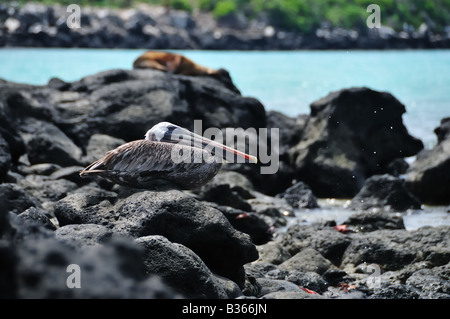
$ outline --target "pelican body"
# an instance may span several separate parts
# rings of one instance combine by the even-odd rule
[[[118,184],[139,188],[146,188],[154,179],[164,179],[172,182],[184,189],[195,189],[209,182],[220,170],[223,160],[239,156],[247,163],[257,163],[257,158],[208,139],[168,122],[162,122],[149,129],[145,135],[145,139],[138,140],[126,143],[106,153],[104,157],[96,161],[80,172],[80,177],[99,176]]]

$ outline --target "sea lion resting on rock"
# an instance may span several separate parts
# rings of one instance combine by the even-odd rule
[[[134,69],[142,69],[149,68],[177,74],[188,75],[228,75],[227,71],[223,69],[216,70],[199,65],[187,58],[179,54],[157,51],[148,51],[140,56],[134,61],[133,66]]]

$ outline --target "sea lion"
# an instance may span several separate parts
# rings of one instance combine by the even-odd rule
[[[136,59],[133,64],[133,69],[143,69],[148,68],[178,74],[195,76],[196,75],[229,75],[227,71],[223,69],[216,70],[202,66],[185,57],[182,55],[168,52],[156,51],[147,51]]]

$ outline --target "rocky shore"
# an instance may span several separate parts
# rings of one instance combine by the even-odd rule
[[[441,299],[450,297],[450,226],[426,227],[408,232],[403,225],[402,212],[421,209],[422,204],[450,205],[450,158],[448,118],[436,130],[439,141],[433,150],[424,150],[420,140],[409,135],[401,119],[406,107],[389,93],[363,88],[342,89],[311,104],[311,113],[292,118],[277,112],[267,112],[258,99],[242,96],[229,77],[185,76],[150,70],[108,70],[70,83],[54,78],[44,87],[0,81],[0,298],[249,298],[291,299],[298,298]],[[167,182],[157,181],[149,189],[132,189],[97,180],[78,178],[79,170],[111,149],[127,141],[142,138],[148,128],[161,121],[170,121],[193,130],[194,119],[202,119],[203,127],[280,128],[279,169],[275,175],[261,175],[259,165],[227,164],[210,183],[195,191],[185,191]],[[347,209],[353,213],[343,224],[332,220],[309,224],[287,224],[297,211],[320,209],[319,197],[342,197],[351,199]],[[417,155],[417,160],[409,166],[403,158]]]
[[[357,49],[450,48],[450,32],[434,33],[429,25],[423,24],[416,30],[407,26],[400,32],[386,26],[371,29],[364,26],[354,29],[335,28],[326,23],[308,33],[301,33],[290,30],[277,29],[264,19],[249,20],[242,14],[237,13],[216,19],[209,13],[168,10],[162,7],[140,5],[134,9],[112,10],[114,9],[81,7],[79,27],[68,28],[67,20],[73,21],[72,11],[67,12],[67,6],[48,6],[30,3],[20,7],[16,4],[1,4],[0,5],[0,47],[57,47],[179,49],[240,50]]]

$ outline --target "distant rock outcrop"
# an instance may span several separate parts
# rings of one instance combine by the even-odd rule
[[[17,3],[0,3],[0,46],[13,47],[56,47],[178,49],[235,50],[282,50],[305,49],[396,49],[419,48],[450,48],[450,40],[447,32],[435,33],[424,23],[417,31],[411,30],[398,32],[387,26],[371,29],[364,26],[347,29],[332,26],[326,21],[308,33],[278,28],[262,17],[251,20],[240,14],[230,14],[217,20],[209,13],[180,11],[158,6],[140,5],[131,9],[113,9],[82,6],[80,10],[80,25],[69,27],[67,21],[73,19],[66,6],[58,5],[47,6],[30,2],[20,7]]]

